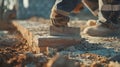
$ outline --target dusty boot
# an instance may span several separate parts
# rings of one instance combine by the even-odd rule
[[[53,26],[60,27],[67,27],[68,25],[67,24],[69,21],[69,17],[67,16],[62,15],[58,13],[54,10],[53,12],[52,10],[51,17],[51,21]]]
[[[83,33],[91,36],[108,36],[106,35],[110,36],[108,35],[113,35],[117,34],[119,27],[119,25],[111,23],[107,24],[109,23],[105,24],[107,23],[97,23],[96,25],[88,27],[84,29]]]
[[[118,11],[120,11],[119,7],[120,5],[120,1],[116,0],[99,0],[99,7],[98,20],[98,24],[97,22],[95,26],[91,26],[86,28],[83,33],[87,34],[91,36],[104,36],[109,35],[107,36],[111,35],[114,35],[119,34],[120,25],[120,21],[119,18],[120,12]]]

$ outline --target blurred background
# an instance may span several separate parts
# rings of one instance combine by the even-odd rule
[[[55,1],[56,0],[18,0],[18,7],[17,18],[21,19],[25,19],[33,16],[47,18],[49,18],[49,15],[51,11],[51,9]]]
[[[12,10],[16,11],[16,18],[19,19],[27,19],[33,17],[41,17],[47,19],[49,19],[49,17],[51,10],[52,7],[55,2],[55,0],[0,0],[0,4],[1,8],[0,6],[1,11],[0,9],[1,15],[2,13],[4,18],[6,18],[6,15],[7,17],[9,13],[10,15],[10,12],[14,12],[10,10]],[[84,20],[93,19],[97,18],[93,16],[89,10],[85,7],[84,10],[83,9],[80,13],[76,14],[71,14],[70,16],[72,20],[75,20],[86,19]],[[5,2],[4,3],[4,4],[1,3]],[[3,7],[4,5],[4,9]]]

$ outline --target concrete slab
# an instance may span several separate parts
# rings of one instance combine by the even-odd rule
[[[50,35],[53,36],[80,36],[80,27],[60,27],[50,26]]]

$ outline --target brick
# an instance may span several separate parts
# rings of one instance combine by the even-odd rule
[[[39,48],[40,47],[47,47],[58,48],[62,48],[67,47],[73,45],[77,45],[81,43],[82,39],[83,38],[77,37],[71,37],[57,36],[39,36],[41,37],[37,37],[38,41]]]
[[[60,27],[50,26],[50,35],[53,36],[80,36],[80,28],[78,27],[74,28],[76,27]]]

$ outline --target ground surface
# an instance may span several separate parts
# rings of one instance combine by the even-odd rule
[[[59,65],[57,63],[58,61],[61,61],[60,64],[64,66],[61,66],[62,67],[71,67],[69,66],[71,63],[76,63],[76,62],[80,65],[76,66],[74,64],[70,66],[72,67],[119,67],[119,63],[110,62],[109,59],[111,57],[115,55],[120,54],[120,39],[116,37],[92,37],[84,35],[81,36],[84,38],[85,38],[85,40],[79,44],[75,46],[69,46],[69,47],[57,50],[58,49],[49,48],[50,53],[47,55],[43,54],[45,53],[36,54],[30,49],[33,47],[29,47],[25,39],[16,31],[12,31],[12,33],[7,31],[1,31],[0,34],[0,67],[34,67],[48,67],[52,66],[52,65],[49,64],[53,64],[53,66],[53,67],[58,67]],[[49,20],[42,19],[36,18],[32,18],[28,20],[30,21],[39,22],[43,22],[43,24],[49,24],[50,26]],[[69,24],[72,26],[79,26],[79,23],[83,21],[73,21]],[[59,55],[60,57],[63,56],[64,60],[59,60],[59,57],[54,55],[57,53],[61,54]],[[68,65],[64,64],[64,62],[68,62]],[[45,33],[41,33],[39,34],[43,34]]]

